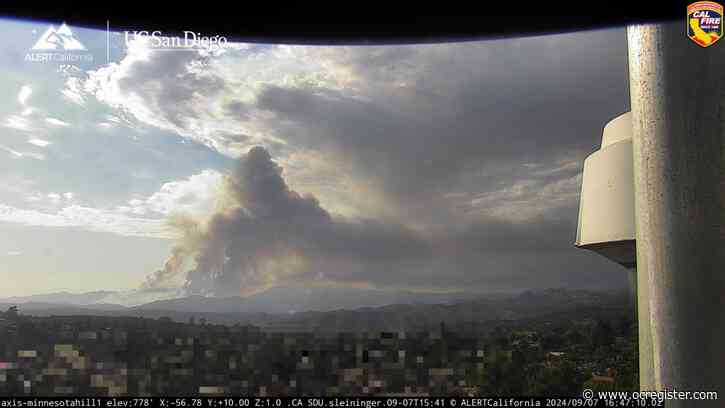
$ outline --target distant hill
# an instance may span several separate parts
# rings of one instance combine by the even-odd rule
[[[449,303],[476,297],[478,293],[457,292],[451,293],[423,292],[377,289],[330,287],[278,286],[249,296],[223,297],[183,296],[183,291],[177,288],[163,288],[112,292],[108,291],[89,292],[76,294],[65,292],[19,297],[0,298],[0,303],[26,304],[31,303],[42,303],[91,307],[95,305],[106,304],[149,310],[164,310],[182,312],[235,313],[284,313],[310,311],[326,311],[338,309],[352,309],[364,307],[377,307],[391,304],[436,303]]]
[[[387,330],[433,328],[443,322],[452,327],[468,324],[482,324],[493,321],[513,321],[546,317],[553,323],[561,319],[584,318],[593,315],[618,315],[630,313],[631,309],[626,294],[615,292],[599,292],[558,289],[540,291],[529,291],[519,295],[505,297],[483,298],[462,301],[450,304],[397,304],[374,308],[361,308],[353,310],[339,310],[324,312],[305,312],[282,318],[270,323],[269,328],[318,330],[323,331]]]
[[[356,309],[364,307],[377,307],[395,304],[431,304],[452,303],[481,296],[480,294],[463,292],[445,293],[401,291],[379,289],[335,288],[291,286],[283,286],[274,288],[246,297],[227,297],[223,298],[196,296],[150,302],[135,308],[145,310],[165,310],[182,312],[245,313],[292,313],[310,311],[327,311],[341,309]]]
[[[125,306],[101,303],[90,305],[77,305],[60,303],[40,302],[7,302],[0,300],[0,311],[4,311],[13,306],[18,306],[22,313],[26,314],[43,315],[49,315],[53,314],[58,315],[85,314],[108,314],[108,312],[127,310]]]
[[[485,327],[494,321],[507,321],[512,322],[533,319],[555,323],[562,320],[589,318],[596,316],[618,316],[633,312],[627,293],[558,289],[528,291],[514,295],[464,295],[455,300],[441,295],[439,303],[435,303],[436,296],[427,297],[401,296],[407,303],[401,302],[379,306],[354,307],[325,310],[297,312],[281,312],[293,304],[297,307],[311,307],[323,305],[340,293],[334,293],[325,299],[322,292],[311,291],[303,296],[284,298],[287,289],[268,292],[261,297],[239,298],[208,298],[197,296],[149,303],[137,307],[127,308],[116,305],[98,305],[78,306],[36,302],[20,304],[21,313],[40,316],[67,315],[131,316],[151,318],[168,317],[180,322],[187,322],[192,318],[218,324],[254,324],[267,330],[282,331],[321,331],[326,332],[379,330],[400,331],[417,330],[437,327],[442,321],[451,328],[468,326]],[[392,301],[395,291],[385,295],[372,293],[371,301]],[[348,304],[353,305],[362,299],[352,297],[354,290]],[[270,305],[275,296],[279,296],[277,305]],[[10,305],[0,303],[3,310]],[[311,299],[316,295],[323,298],[317,300]],[[267,308],[277,312],[265,312]],[[369,293],[364,291],[357,294]]]
[[[63,292],[59,292],[26,296],[0,298],[0,303],[13,303],[17,304],[34,303],[47,303],[73,305],[87,305],[101,303],[106,298],[116,292],[110,291],[94,291],[92,292],[79,293]]]

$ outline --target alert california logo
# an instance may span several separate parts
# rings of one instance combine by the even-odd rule
[[[723,37],[723,5],[710,1],[698,1],[687,6],[686,29],[687,36],[698,45],[702,47],[708,47],[714,44]]]

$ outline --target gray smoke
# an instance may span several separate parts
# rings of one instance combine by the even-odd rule
[[[172,278],[185,272],[185,289],[188,295],[235,296],[252,294],[279,285],[304,284],[451,290],[460,289],[503,289],[560,286],[572,281],[574,285],[597,276],[597,268],[602,261],[572,247],[576,226],[572,218],[541,219],[531,223],[514,223],[485,216],[474,222],[462,225],[450,225],[436,231],[419,231],[391,221],[351,220],[332,215],[321,206],[315,197],[301,195],[289,188],[282,176],[282,168],[273,161],[268,151],[256,146],[239,159],[237,166],[225,179],[222,191],[224,206],[203,223],[179,218],[175,223],[185,237],[173,250],[164,267],[147,279],[146,288],[162,287]]]
[[[282,177],[282,168],[273,161],[269,153],[263,147],[256,147],[240,158],[236,168],[225,180],[223,191],[226,207],[213,215],[204,226],[187,219],[175,224],[184,234],[184,241],[174,248],[164,267],[148,278],[143,287],[161,286],[179,273],[189,257],[193,257],[194,267],[186,272],[186,294],[226,296],[251,294],[278,284],[311,280],[322,282],[341,281],[354,282],[360,278],[357,273],[370,263],[395,263],[413,259],[426,250],[427,242],[413,232],[400,225],[386,225],[373,221],[354,222],[333,218],[313,196],[303,196],[290,189]]]
[[[183,234],[183,240],[173,247],[170,255],[165,262],[162,268],[155,271],[147,277],[141,285],[141,290],[167,289],[168,282],[183,272],[187,262],[198,246],[199,240],[203,239],[201,229],[199,223],[189,218],[181,216],[172,216],[169,221],[170,226],[182,232]]]

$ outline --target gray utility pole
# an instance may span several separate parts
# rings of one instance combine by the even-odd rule
[[[659,390],[698,391],[718,391],[721,401],[667,401],[667,407],[700,406],[722,406],[725,398],[725,39],[705,49],[686,38],[684,21],[675,23],[628,27],[630,86],[632,112],[637,265],[640,295],[644,289],[649,299],[649,325],[651,329],[654,388]]]

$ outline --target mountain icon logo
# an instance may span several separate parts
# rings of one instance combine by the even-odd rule
[[[64,23],[56,30],[56,29],[52,24],[37,41],[31,50],[55,50],[78,51],[87,51],[86,47],[77,39],[75,37],[70,28]]]

